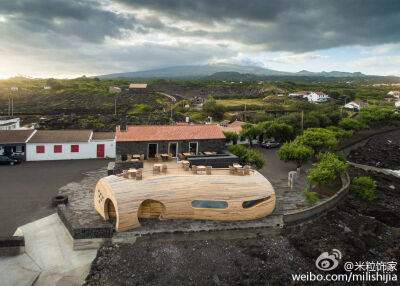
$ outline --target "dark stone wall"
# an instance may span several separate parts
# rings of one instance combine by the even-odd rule
[[[178,142],[178,153],[182,153],[189,152],[189,142],[198,142],[198,152],[210,151],[221,152],[225,149],[225,139],[208,139],[206,140],[192,140],[170,141],[149,141],[139,142],[135,141],[127,142],[116,142],[116,152],[117,156],[119,155],[134,154],[144,154],[147,160],[148,144],[151,143],[158,143],[158,153],[168,153],[168,146],[169,142]]]

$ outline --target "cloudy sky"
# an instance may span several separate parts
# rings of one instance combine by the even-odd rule
[[[3,78],[19,74],[40,77],[70,77],[142,70],[180,65],[227,63],[256,66],[286,71],[299,71],[304,69],[312,71],[360,71],[367,74],[394,75],[400,76],[400,0],[394,0],[220,0],[0,0],[0,77]]]

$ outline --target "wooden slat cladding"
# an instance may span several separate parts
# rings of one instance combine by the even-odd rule
[[[130,180],[115,176],[110,176],[100,179],[97,184],[94,198],[95,208],[103,218],[107,219],[115,213],[116,217],[116,230],[121,231],[135,228],[140,226],[138,218],[150,218],[173,219],[188,218],[214,220],[246,220],[259,218],[270,214],[275,208],[275,192],[268,180],[255,170],[251,175],[243,176],[229,175],[229,170],[221,171],[215,170],[212,175],[195,175],[183,170],[176,173],[146,177],[140,181]],[[217,201],[225,201],[229,206],[224,209],[200,208],[192,207],[192,200]],[[244,201],[258,200],[270,196],[269,199],[244,210],[242,205]],[[110,200],[115,208],[115,212],[105,205],[106,200]]]

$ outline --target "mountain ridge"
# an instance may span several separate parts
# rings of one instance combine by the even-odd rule
[[[334,71],[328,72],[324,71],[320,72],[312,72],[305,70],[298,72],[287,72],[253,66],[246,66],[230,64],[222,64],[198,65],[172,66],[158,69],[154,69],[131,72],[114,73],[96,76],[99,78],[109,79],[126,78],[196,78],[209,77],[217,73],[237,73],[246,75],[246,77],[250,77],[250,75],[254,75],[255,77],[266,76],[302,76],[325,77],[362,77],[367,76],[359,72],[348,72]]]

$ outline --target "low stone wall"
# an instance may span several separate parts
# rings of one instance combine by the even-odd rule
[[[230,164],[231,165],[235,163],[238,163],[239,161],[238,157],[227,151],[223,154],[208,155],[192,156],[187,156],[186,158],[190,163],[190,165],[198,165],[211,166],[214,168],[228,168]]]
[[[75,218],[73,213],[68,209],[66,205],[57,205],[57,211],[58,215],[73,239],[75,240],[78,239],[103,238],[112,238],[113,234],[113,226],[109,223],[102,221],[102,225],[97,225],[89,226],[86,224],[81,227],[79,220]]]
[[[15,256],[25,252],[25,244],[24,237],[22,236],[12,236],[10,237],[0,237],[0,256]]]
[[[300,223],[304,221],[314,217],[331,209],[335,207],[347,194],[349,189],[350,183],[350,178],[347,173],[341,177],[342,181],[342,186],[340,190],[327,200],[321,203],[308,208],[297,211],[290,212],[283,214],[283,222],[288,225]]]

